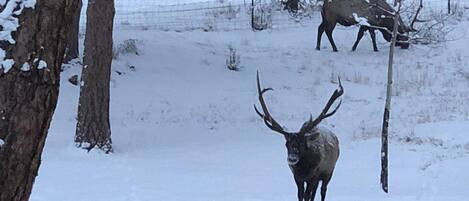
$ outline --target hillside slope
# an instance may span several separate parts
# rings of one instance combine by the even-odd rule
[[[341,76],[345,90],[342,107],[336,114],[321,125],[335,131],[340,139],[341,155],[328,192],[328,201],[359,201],[427,201],[434,200],[457,201],[467,200],[469,179],[469,131],[463,128],[469,124],[469,64],[467,23],[461,23],[455,33],[465,37],[436,47],[413,46],[408,50],[398,49],[396,53],[396,88],[391,116],[390,169],[390,195],[385,195],[379,188],[380,154],[380,130],[384,103],[388,47],[380,35],[379,52],[372,52],[370,37],[365,37],[355,53],[350,51],[357,29],[340,27],[333,33],[340,52],[334,54],[324,36],[322,51],[315,51],[316,25],[289,30],[214,32],[207,33],[198,31],[181,33],[134,30],[119,30],[115,32],[116,44],[130,38],[138,40],[139,55],[122,55],[113,63],[111,109],[113,138],[115,153],[110,155],[76,149],[73,144],[79,88],[68,83],[67,78],[80,72],[78,65],[67,66],[63,74],[59,101],[45,149],[43,160],[31,200],[36,201],[179,201],[185,200],[202,201],[273,201],[296,200],[296,188],[287,164],[283,138],[269,130],[255,114],[252,105],[256,103],[255,73],[259,70],[263,86],[276,89],[265,96],[275,118],[290,130],[297,130],[310,114],[317,115],[336,86],[336,77]],[[241,70],[237,72],[227,70],[225,66],[229,44],[236,48],[241,57]],[[446,130],[457,131],[456,140],[447,137]]]

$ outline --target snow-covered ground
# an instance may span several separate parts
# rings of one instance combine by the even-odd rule
[[[312,114],[318,114],[336,86],[335,80],[340,74],[345,90],[342,106],[336,114],[321,124],[338,134],[341,146],[341,155],[328,191],[328,201],[430,201],[434,200],[455,201],[467,201],[469,194],[469,106],[469,79],[468,22],[461,22],[452,33],[457,39],[437,46],[411,46],[409,50],[397,49],[395,65],[395,90],[391,112],[390,170],[390,194],[383,194],[379,186],[380,163],[380,132],[384,103],[388,47],[379,34],[379,52],[373,52],[369,35],[363,39],[355,53],[350,51],[358,29],[338,27],[333,35],[340,52],[333,53],[325,35],[321,51],[315,51],[317,23],[293,29],[277,29],[259,32],[243,31],[219,32],[163,32],[147,30],[115,30],[115,38],[117,45],[128,39],[137,39],[140,55],[122,55],[113,62],[111,110],[112,133],[115,153],[108,155],[95,151],[89,153],[75,148],[73,143],[79,88],[68,83],[67,79],[81,70],[78,66],[67,66],[63,73],[59,101],[47,141],[39,174],[31,197],[31,201],[180,201],[184,200],[205,201],[275,201],[296,200],[296,187],[287,164],[283,138],[269,130],[256,115],[252,105],[257,103],[255,75],[259,69],[263,86],[275,88],[265,96],[275,118],[290,130],[296,130]],[[237,72],[227,70],[225,64],[230,44],[236,49],[241,59],[241,70]]]

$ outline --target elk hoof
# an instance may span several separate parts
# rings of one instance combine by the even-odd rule
[[[334,49],[333,52],[338,52],[338,50],[336,49]]]
[[[401,49],[408,49],[410,45],[409,43],[404,43],[400,45]]]
[[[320,51],[320,47],[316,47],[315,49],[319,51]]]
[[[374,52],[379,52],[379,50],[378,49],[374,49]]]
[[[402,50],[403,49],[408,49],[410,45],[410,43],[408,42],[398,42],[400,41],[396,42],[396,46],[400,46]]]

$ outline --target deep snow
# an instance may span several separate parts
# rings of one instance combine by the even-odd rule
[[[328,201],[429,201],[434,200],[465,201],[469,195],[467,188],[469,181],[469,133],[467,125],[469,120],[469,80],[467,22],[461,22],[453,33],[459,38],[438,46],[413,46],[408,50],[396,49],[395,94],[393,100],[391,117],[390,166],[390,194],[383,194],[379,186],[380,156],[380,132],[384,103],[388,47],[379,34],[379,52],[373,52],[369,35],[364,38],[354,53],[350,51],[358,28],[338,27],[333,35],[340,52],[334,53],[324,35],[321,52],[314,49],[317,21],[305,27],[285,30],[214,32],[168,32],[133,30],[115,30],[115,40],[117,44],[129,38],[136,39],[141,50],[139,55],[123,55],[113,62],[111,109],[112,132],[115,154],[108,155],[95,151],[89,153],[75,148],[73,143],[79,88],[68,83],[67,79],[81,70],[78,65],[66,66],[62,76],[60,96],[43,156],[43,160],[32,195],[31,201],[175,201],[188,200],[201,201],[273,201],[296,200],[296,188],[287,164],[283,138],[269,130],[256,115],[252,105],[257,103],[255,75],[259,69],[263,86],[276,89],[265,96],[274,117],[290,130],[296,130],[312,114],[317,116],[336,86],[336,76],[341,76],[345,90],[342,106],[335,115],[321,124],[337,133],[341,146],[341,154],[328,191]],[[237,72],[227,70],[225,66],[229,45],[235,47],[241,58],[241,70]],[[440,140],[444,145],[436,143],[428,138]],[[460,146],[453,146],[455,140]]]

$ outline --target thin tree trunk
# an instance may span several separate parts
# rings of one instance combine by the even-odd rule
[[[78,111],[78,119],[75,138],[76,145],[85,149],[90,150],[96,147],[108,153],[112,152],[112,148],[111,133],[109,115],[110,87],[110,81],[112,58],[112,53],[113,41],[112,37],[114,13],[114,0],[89,0],[87,11],[87,23],[85,39],[84,64],[81,80],[81,86]]]
[[[73,18],[72,25],[71,25],[68,37],[68,42],[66,54],[64,62],[69,63],[70,61],[79,57],[79,38],[80,20],[82,4],[82,0],[78,0],[79,3],[77,7],[74,9],[73,14]]]
[[[447,10],[448,14],[451,14],[451,0],[448,0]]]
[[[254,14],[255,16],[254,9],[255,4],[254,6],[254,0],[251,0],[251,26],[252,30],[256,31],[254,30],[256,30],[255,22],[255,18]]]
[[[0,201],[28,201],[41,161],[41,156],[50,124],[56,105],[58,96],[60,76],[60,70],[66,45],[67,32],[71,21],[70,11],[77,6],[76,0],[57,0],[37,1],[33,8],[25,1],[11,1],[6,1],[0,6],[2,15],[18,18],[19,25],[16,31],[12,32],[12,36],[15,41],[1,41],[0,46],[5,52],[5,57],[0,59],[4,66],[0,70],[0,143],[0,182]],[[17,12],[20,4],[27,7],[19,14],[11,15],[7,8],[15,8]],[[14,62],[11,68],[7,66],[8,61]],[[2,27],[3,32],[8,28]]]
[[[390,47],[389,57],[388,64],[387,85],[386,100],[383,119],[382,132],[381,160],[381,177],[380,179],[383,191],[387,193],[389,192],[388,185],[388,135],[389,121],[391,109],[392,88],[393,80],[393,65],[394,51],[397,38],[398,30],[398,23],[399,15],[401,7],[401,1],[397,2],[398,6],[398,10],[395,15],[394,20],[393,35]]]

